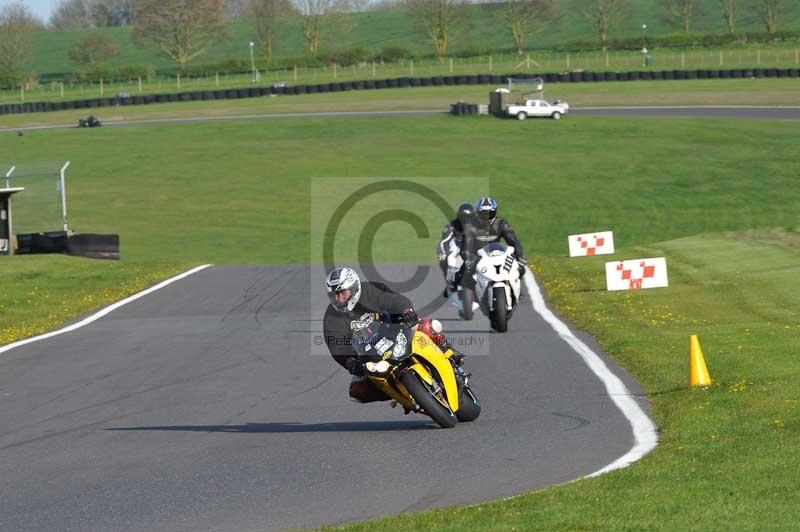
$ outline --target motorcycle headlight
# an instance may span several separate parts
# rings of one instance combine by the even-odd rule
[[[408,340],[404,332],[400,331],[397,335],[395,339],[395,344],[392,351],[392,359],[396,360],[400,360],[404,358],[409,354],[408,345]]]

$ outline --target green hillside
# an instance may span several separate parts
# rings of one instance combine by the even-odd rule
[[[323,39],[323,49],[329,50],[360,46],[375,52],[386,46],[402,47],[418,55],[430,54],[433,50],[424,38],[415,31],[412,19],[404,11],[382,11],[351,14],[343,29],[330,32]],[[173,64],[149,50],[137,48],[130,42],[128,28],[108,28],[99,30],[46,31],[37,34],[32,70],[46,79],[72,71],[74,67],[66,56],[70,46],[91,31],[100,31],[109,35],[119,44],[121,54],[110,64],[114,66],[134,64],[149,64],[160,70],[172,70]],[[472,6],[468,8],[469,17],[461,32],[453,38],[450,49],[453,54],[477,53],[512,49],[513,42],[510,34],[497,20],[493,6]],[[552,48],[576,41],[597,41],[595,32],[581,14],[580,7],[586,0],[561,0],[561,16],[538,37],[529,39],[530,49]],[[628,13],[611,33],[612,39],[641,36],[641,24],[647,23],[649,37],[662,36],[679,31],[676,18],[668,21],[660,0],[635,0]],[[196,60],[194,64],[218,63],[228,59],[249,60],[249,41],[256,37],[251,22],[239,21],[232,26],[230,39]],[[302,34],[298,19],[286,23],[279,32],[274,45],[277,59],[303,56]],[[695,18],[691,31],[702,33],[723,33],[726,29],[715,3],[708,3]],[[754,13],[740,9],[737,32],[761,32],[764,28]],[[780,30],[800,30],[800,7],[795,7],[792,12],[781,19]]]

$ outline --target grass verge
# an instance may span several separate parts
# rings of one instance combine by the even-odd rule
[[[800,499],[795,472],[800,466],[800,388],[795,377],[800,369],[794,353],[800,325],[800,290],[793,281],[800,273],[800,233],[777,230],[701,235],[619,250],[625,257],[667,256],[671,287],[637,292],[604,292],[603,257],[575,259],[549,257],[541,259],[536,269],[554,306],[580,328],[593,331],[605,349],[636,375],[647,391],[653,408],[652,414],[661,429],[660,445],[638,465],[595,478],[513,498],[467,508],[443,509],[336,528],[340,530],[676,530],[794,530]],[[688,334],[699,333],[714,384],[706,389],[688,389]]]
[[[460,99],[476,103],[488,103],[488,94],[496,85],[486,85],[356,91],[308,95],[266,97],[235,100],[140,105],[0,116],[0,129],[58,124],[77,125],[78,120],[92,114],[104,120],[122,120],[227,116],[278,113],[309,113],[331,111],[349,111],[449,109],[449,105]],[[761,78],[745,80],[696,80],[647,82],[565,83],[547,85],[545,97],[566,99],[572,106],[724,105],[800,105],[800,79],[767,79]]]

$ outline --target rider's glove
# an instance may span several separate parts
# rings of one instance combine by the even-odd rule
[[[345,363],[346,368],[352,375],[357,376],[363,376],[365,371],[364,370],[364,365],[360,362],[354,357],[350,357]]]
[[[409,327],[415,325],[420,321],[418,316],[416,312],[412,307],[407,309],[403,310],[402,316],[402,320],[405,325]]]

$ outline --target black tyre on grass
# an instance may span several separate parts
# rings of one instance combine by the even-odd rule
[[[457,424],[458,418],[442,403],[447,401],[441,392],[437,393],[413,371],[407,371],[400,376],[400,380],[419,406],[442,428],[452,428]]]

